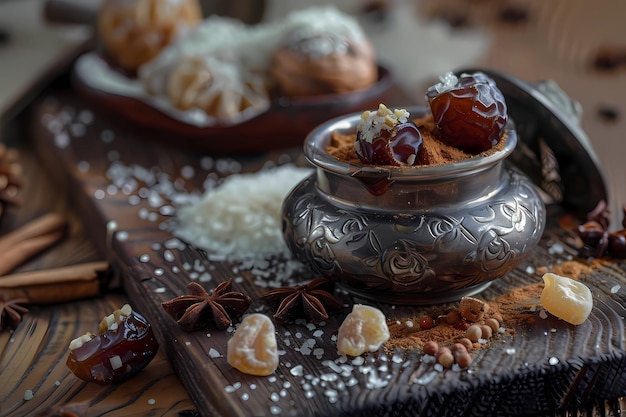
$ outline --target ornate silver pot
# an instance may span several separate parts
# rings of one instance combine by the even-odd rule
[[[284,239],[295,256],[321,275],[334,278],[354,295],[381,302],[401,304],[428,304],[448,302],[482,291],[493,281],[514,269],[538,243],[545,228],[545,207],[533,184],[523,173],[505,161],[517,144],[517,135],[512,122],[507,126],[508,134],[503,148],[486,157],[476,157],[453,164],[415,168],[372,167],[342,162],[325,152],[332,132],[355,133],[361,114],[353,114],[326,122],[313,130],[305,139],[304,154],[316,169],[315,173],[297,185],[285,199],[282,210]],[[425,113],[423,108],[408,108],[413,117]]]

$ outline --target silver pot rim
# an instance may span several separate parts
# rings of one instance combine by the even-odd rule
[[[513,121],[509,118],[506,126],[507,134],[503,148],[496,151],[486,156],[478,156],[461,161],[444,165],[424,166],[418,168],[408,167],[384,167],[370,166],[342,161],[328,154],[325,149],[330,139],[332,132],[338,131],[344,133],[355,132],[357,126],[361,119],[362,112],[357,112],[334,118],[317,126],[306,137],[304,143],[304,153],[308,161],[316,167],[336,174],[357,177],[382,177],[392,180],[417,181],[441,179],[447,178],[486,168],[507,158],[514,150],[517,144],[517,135]],[[415,106],[404,108],[414,117],[424,116],[427,112],[425,107]]]

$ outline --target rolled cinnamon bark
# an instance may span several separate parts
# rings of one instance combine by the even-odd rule
[[[67,223],[66,219],[62,215],[55,213],[49,213],[27,223],[15,230],[0,237],[0,275],[5,275],[36,254],[50,247],[64,236]]]
[[[102,293],[103,289],[108,286],[110,276],[109,263],[105,261],[93,262],[45,270],[12,274],[0,277],[0,297],[6,300],[20,298],[26,298],[29,304],[46,304],[62,302],[96,296]]]

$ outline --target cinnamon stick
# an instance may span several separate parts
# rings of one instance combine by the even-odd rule
[[[0,276],[8,273],[31,257],[56,243],[65,234],[66,219],[58,213],[51,213],[42,216],[25,224],[19,228],[5,235],[0,237]]]
[[[105,279],[105,272],[110,268],[107,261],[98,261],[51,269],[11,274],[0,277],[0,297],[5,299],[26,298],[30,304],[45,304],[61,302],[96,296],[101,293],[102,286],[106,284],[103,280]]]

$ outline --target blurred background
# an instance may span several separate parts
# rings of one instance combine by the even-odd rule
[[[374,45],[379,61],[391,71],[396,85],[416,104],[423,104],[423,91],[443,72],[463,68],[487,67],[503,71],[530,83],[548,79],[554,80],[573,99],[580,102],[583,110],[580,123],[588,135],[606,174],[611,180],[613,211],[618,211],[626,201],[622,156],[626,149],[624,115],[626,111],[626,29],[623,20],[626,15],[626,2],[619,0],[550,0],[346,0],[334,2],[318,0],[235,0],[223,1],[201,0],[204,16],[215,14],[237,18],[249,24],[279,20],[292,10],[328,3],[356,17]],[[82,48],[94,38],[93,23],[101,0],[1,0],[0,5],[0,128],[4,129],[12,118],[56,75],[68,69],[71,62],[64,62],[61,57],[72,57],[71,49]]]

